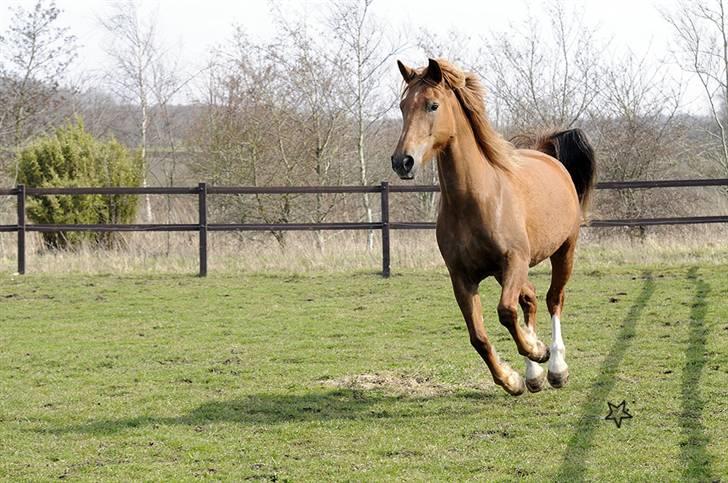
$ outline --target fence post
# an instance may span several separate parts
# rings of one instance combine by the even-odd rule
[[[389,183],[385,181],[381,181],[381,211],[382,233],[382,273],[383,277],[388,278],[390,275],[390,237],[389,214]]]
[[[18,274],[25,274],[26,268],[25,232],[26,234],[25,210],[26,192],[24,184],[17,185],[17,221],[18,225],[17,240],[17,254]]]
[[[203,277],[207,276],[207,190],[206,183],[198,183],[199,216],[199,276]]]

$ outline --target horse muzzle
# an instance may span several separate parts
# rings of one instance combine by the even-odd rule
[[[391,158],[392,164],[392,168],[394,171],[401,179],[410,180],[414,178],[415,168],[415,162],[413,157],[409,155],[393,155]]]

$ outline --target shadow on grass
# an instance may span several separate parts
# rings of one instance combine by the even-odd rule
[[[711,459],[706,450],[708,439],[701,421],[704,405],[700,392],[700,378],[706,362],[705,350],[707,334],[705,323],[707,308],[707,297],[710,291],[710,286],[698,275],[697,268],[693,267],[688,271],[688,279],[694,280],[695,288],[695,293],[691,306],[689,326],[688,346],[686,350],[686,360],[682,375],[682,411],[680,417],[680,422],[684,439],[681,443],[681,457],[684,463],[684,470],[683,475],[686,480],[699,481],[711,481]]]
[[[302,394],[256,394],[237,399],[205,402],[187,414],[177,417],[140,416],[136,417],[94,421],[89,423],[52,429],[42,429],[37,431],[51,434],[82,433],[98,435],[111,434],[130,429],[147,426],[180,425],[197,426],[217,422],[224,422],[255,425],[278,424],[296,422],[343,420],[373,420],[389,418],[420,418],[427,413],[426,401],[434,399],[445,400],[490,398],[486,395],[471,391],[417,398],[393,396],[348,389],[318,389]],[[482,411],[482,407],[465,403],[460,409],[447,408],[455,416]],[[442,406],[432,407],[433,412],[441,412]]]
[[[585,403],[582,408],[582,413],[571,438],[568,443],[562,462],[555,480],[560,481],[585,481],[585,476],[587,454],[592,444],[595,428],[604,421],[600,416],[606,406],[607,398],[615,384],[617,371],[636,333],[636,325],[643,311],[655,291],[655,284],[651,272],[644,272],[642,276],[644,283],[639,295],[629,310],[624,320],[620,331],[601,367],[599,374],[591,387]]]

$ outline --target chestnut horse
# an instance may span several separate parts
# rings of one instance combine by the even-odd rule
[[[455,296],[468,328],[471,343],[490,369],[495,382],[512,395],[521,395],[526,387],[532,392],[541,391],[546,378],[554,388],[562,387],[569,379],[560,324],[565,286],[571,274],[579,229],[594,184],[595,162],[593,151],[585,135],[578,129],[556,132],[540,137],[533,145],[534,149],[517,149],[494,130],[486,117],[482,89],[477,78],[442,60],[431,60],[426,68],[412,69],[397,61],[406,85],[400,105],[403,117],[403,129],[392,159],[393,170],[403,179],[412,179],[419,166],[433,158],[437,160],[441,195],[437,226],[437,242],[449,272]],[[502,288],[497,311],[500,322],[508,329],[526,363],[525,380],[499,358],[484,328],[478,286],[487,276],[494,276]],[[536,295],[527,270],[547,258],[551,259],[552,277],[546,300],[552,323],[552,344],[549,349],[536,335]],[[519,325],[517,308],[520,303],[526,326]],[[539,364],[548,361],[548,375]]]

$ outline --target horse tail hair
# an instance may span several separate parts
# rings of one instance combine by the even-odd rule
[[[585,133],[578,128],[553,132],[539,137],[536,144],[536,149],[557,159],[564,165],[570,175],[576,190],[582,211],[585,215],[590,205],[591,197],[596,181],[596,161],[594,151]]]

